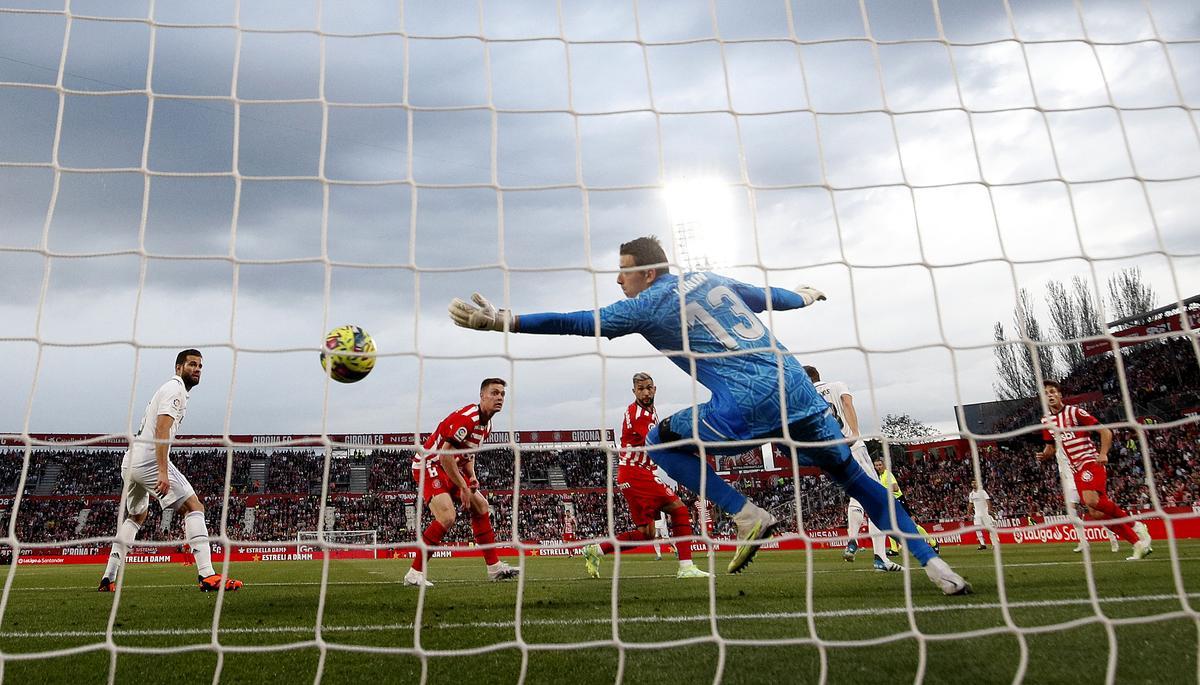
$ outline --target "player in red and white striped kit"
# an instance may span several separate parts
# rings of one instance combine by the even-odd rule
[[[627,501],[635,528],[616,535],[618,541],[629,543],[655,540],[655,521],[661,511],[669,517],[673,537],[687,537],[693,534],[689,511],[676,494],[665,486],[654,473],[656,466],[644,449],[646,436],[658,420],[654,406],[656,389],[653,380],[648,374],[639,372],[633,376],[633,392],[635,399],[626,410],[621,433],[621,450],[618,457],[617,488]],[[692,559],[690,541],[678,541],[676,545],[679,561],[678,578],[703,578],[711,575],[696,567]],[[587,573],[594,578],[599,578],[602,555],[614,552],[615,547],[611,541],[584,546],[584,557]]]
[[[1038,457],[1042,462],[1055,458],[1059,442],[1069,463],[1080,498],[1090,512],[1088,518],[1100,521],[1126,518],[1130,515],[1109,498],[1106,491],[1106,466],[1113,433],[1107,428],[1099,428],[1100,446],[1098,451],[1087,431],[1078,431],[1073,429],[1099,425],[1099,421],[1082,408],[1064,403],[1060,383],[1048,380],[1043,384],[1050,415],[1043,418],[1043,438],[1047,444]],[[1140,560],[1152,552],[1151,539],[1144,525],[1140,522],[1133,526],[1125,522],[1114,522],[1104,524],[1120,537],[1133,545],[1133,554],[1127,560]]]
[[[470,514],[475,543],[482,547],[489,580],[495,581],[515,578],[520,572],[499,559],[494,547],[495,539],[487,498],[479,491],[479,483],[475,473],[475,451],[489,435],[491,418],[502,409],[506,392],[506,382],[498,378],[487,378],[481,383],[479,403],[467,405],[446,417],[424,443],[424,449],[413,456],[413,476],[434,519],[422,533],[422,539],[426,546],[438,546],[447,532],[454,526],[458,505]],[[405,586],[433,586],[425,577],[425,549],[420,549],[404,579]]]

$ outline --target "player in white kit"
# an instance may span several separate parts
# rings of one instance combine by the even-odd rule
[[[977,549],[982,550],[987,549],[984,533],[985,528],[991,532],[993,546],[997,541],[994,531],[996,524],[995,518],[990,515],[989,508],[990,497],[981,484],[970,492],[968,498],[969,502],[973,508],[973,524],[981,527],[976,533],[979,544]]]
[[[1064,496],[1064,501],[1071,504],[1081,518],[1085,518],[1088,508],[1083,504],[1075,484],[1073,475],[1067,459],[1061,448],[1058,448],[1055,456]],[[1102,528],[1110,542],[1110,548],[1113,553],[1119,552],[1120,548],[1117,536],[1110,528]],[[1072,551],[1080,554],[1088,544],[1087,539],[1081,539]]]
[[[154,494],[163,510],[172,509],[182,515],[185,537],[194,555],[200,591],[218,591],[223,585],[228,592],[239,589],[242,585],[240,580],[226,579],[216,573],[211,561],[211,551],[203,506],[188,480],[167,457],[178,426],[185,416],[190,390],[199,383],[203,364],[201,352],[188,348],[177,355],[174,376],[157,390],[148,404],[141,425],[122,462],[123,491],[122,508],[127,515],[119,526],[106,568],[98,588],[99,592],[115,592],[117,580],[123,568],[126,554],[148,516],[150,495]]]
[[[836,381],[822,381],[819,372],[815,367],[806,365],[804,369],[817,390],[830,406],[834,416],[845,437],[855,439],[850,446],[852,456],[872,479],[879,480],[860,432],[852,396],[844,383]],[[887,537],[872,521],[868,521],[868,529],[872,543],[874,558],[873,563],[875,570],[883,572],[900,571],[904,568],[887,558]],[[843,553],[843,558],[848,562],[853,562],[858,549],[857,537],[865,516],[864,509],[856,499],[850,497],[847,512],[849,540]]]

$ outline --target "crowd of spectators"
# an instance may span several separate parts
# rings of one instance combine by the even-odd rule
[[[1109,458],[1109,491],[1119,505],[1136,510],[1152,507],[1155,498],[1164,507],[1191,506],[1200,501],[1200,424],[1183,419],[1183,413],[1200,405],[1200,367],[1190,344],[1179,339],[1127,349],[1122,358],[1139,424],[1116,428]],[[322,509],[319,496],[326,456],[319,450],[232,451],[206,449],[174,449],[172,458],[203,498],[210,530],[219,531],[230,462],[228,535],[234,539],[291,540],[302,530],[315,530]],[[122,451],[114,448],[33,449],[15,532],[22,541],[47,542],[112,535],[116,527]],[[574,514],[576,539],[608,536],[611,496],[613,533],[633,527],[621,495],[605,489],[615,471],[608,466],[614,452],[599,448],[521,449],[517,536],[525,540],[563,539],[565,517]],[[332,462],[328,530],[375,530],[380,543],[411,542],[430,517],[425,510],[421,522],[412,521],[414,493],[410,450],[381,450]],[[1034,459],[1041,446],[1040,430],[1014,438],[978,444],[979,471],[992,499],[993,513],[1001,520],[1065,512],[1056,465]],[[942,448],[895,453],[891,466],[919,523],[970,519],[968,499],[975,473],[970,451]],[[787,532],[844,526],[846,498],[841,489],[821,474],[792,477],[791,473],[739,473],[733,485],[776,515]],[[513,539],[513,495],[518,457],[510,446],[489,446],[476,456],[476,473],[492,504],[497,540]],[[1085,396],[1087,407],[1103,421],[1129,423],[1111,355],[1088,359],[1063,382],[1068,395]],[[0,452],[0,524],[6,527],[27,451],[13,447]],[[1018,405],[994,427],[1001,432],[1038,423],[1040,404]],[[143,539],[178,538],[178,530],[162,530],[160,509],[152,504]],[[473,540],[468,517],[462,515],[445,540],[453,543]],[[348,493],[354,466],[368,468],[368,493]],[[720,537],[735,532],[730,517],[714,512],[711,531]],[[48,497],[38,485],[53,464],[57,475]],[[253,462],[265,468],[266,483],[251,480]],[[698,525],[695,495],[680,493]],[[554,490],[551,476],[561,472],[568,488]]]

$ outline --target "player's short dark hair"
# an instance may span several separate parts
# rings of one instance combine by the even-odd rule
[[[814,366],[808,365],[804,365],[803,368],[812,382],[820,381],[820,375],[818,370]]]
[[[506,381],[500,378],[490,377],[491,378],[486,378],[481,382],[480,389],[481,392],[489,386],[489,385],[496,384],[503,386],[507,385]]]
[[[179,352],[176,358],[175,365],[178,366],[184,364],[189,356],[195,356],[203,358],[201,352],[196,349],[186,349],[180,352]]]
[[[669,273],[668,259],[662,246],[656,236],[643,236],[620,245],[619,255],[628,255],[632,257],[635,266],[655,267],[655,278]]]
[[[1053,388],[1059,391],[1060,395],[1063,391],[1062,385],[1058,382],[1054,380],[1047,379],[1042,382],[1043,387],[1048,388]]]
[[[632,380],[633,384],[635,385],[640,382],[645,382],[647,381],[653,383],[653,378],[648,374],[644,372],[638,372],[633,375]]]

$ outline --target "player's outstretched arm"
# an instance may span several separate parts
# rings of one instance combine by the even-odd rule
[[[791,290],[773,287],[766,289],[748,284],[737,282],[734,288],[738,294],[743,300],[754,312],[759,313],[767,309],[769,292],[771,309],[778,311],[784,311],[802,308],[827,299],[823,292],[810,286],[801,285]]]
[[[551,312],[516,315],[505,309],[497,309],[481,294],[474,292],[471,303],[455,297],[448,307],[450,317],[456,325],[477,330],[506,331],[520,333],[562,335],[595,336],[596,332],[597,311],[590,310],[562,313]],[[634,300],[625,300],[602,308],[599,313],[601,324],[601,335],[612,338],[637,331],[637,317]]]

